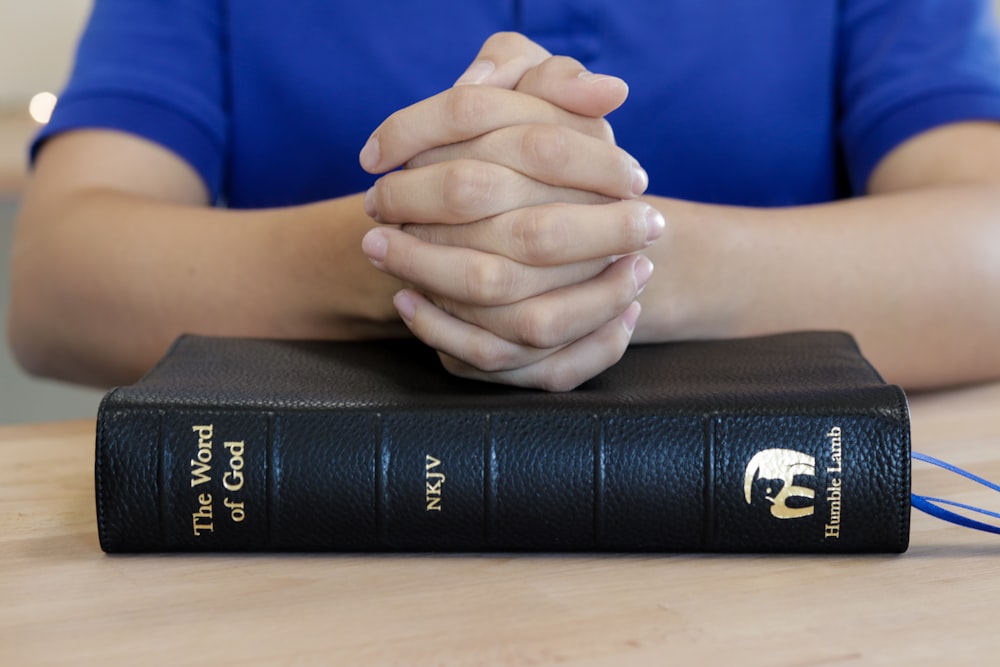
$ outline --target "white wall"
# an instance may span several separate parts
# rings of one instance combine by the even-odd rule
[[[32,95],[43,90],[55,91],[63,87],[79,33],[91,6],[91,0],[0,0],[0,110],[25,107]]]

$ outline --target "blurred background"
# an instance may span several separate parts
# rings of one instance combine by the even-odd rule
[[[24,182],[26,147],[32,135],[45,120],[57,94],[66,80],[77,38],[90,9],[92,0],[1,0],[0,5],[0,317],[5,317],[8,297],[9,249],[19,194]],[[0,424],[94,417],[102,392],[27,377],[17,366],[3,343],[0,347]],[[1000,0],[995,0],[995,6],[1000,9]]]
[[[9,250],[19,193],[24,183],[26,145],[40,124],[31,117],[33,112],[43,122],[51,94],[58,93],[67,77],[76,41],[91,6],[91,0],[0,0],[0,319],[5,317],[8,299]],[[101,392],[30,378],[17,367],[4,342],[0,347],[0,424],[95,417]]]

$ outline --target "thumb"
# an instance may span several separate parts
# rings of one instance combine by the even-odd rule
[[[519,33],[501,32],[493,35],[485,42],[477,56],[455,85],[468,85],[475,84],[510,89],[537,97],[573,113],[594,118],[603,117],[623,104],[628,94],[628,88],[624,81],[616,77],[589,73],[577,60],[566,57],[553,57],[547,50]]]
[[[626,82],[617,77],[589,72],[582,64],[570,57],[551,57],[525,73],[516,86],[516,91],[537,97],[573,113],[594,118],[603,117],[621,106],[627,98],[629,90]]]
[[[551,56],[547,50],[523,35],[513,32],[501,32],[493,35],[486,40],[473,62],[457,81],[455,85],[479,84],[508,89],[513,89],[525,74]]]

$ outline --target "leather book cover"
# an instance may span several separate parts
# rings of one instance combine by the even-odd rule
[[[631,347],[619,363],[571,393],[545,393],[459,379],[443,371],[434,352],[415,341],[311,342],[184,336],[140,382],[108,392],[98,414],[96,465],[97,516],[101,545],[105,551],[388,551],[901,552],[908,545],[910,501],[910,431],[906,396],[870,367],[849,335],[836,332],[797,332],[763,337]]]

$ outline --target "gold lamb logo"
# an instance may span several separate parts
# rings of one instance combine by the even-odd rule
[[[761,451],[752,457],[747,465],[744,480],[745,501],[752,506],[761,496],[769,502],[771,515],[780,519],[790,519],[811,516],[814,512],[814,503],[815,492],[813,488],[796,484],[796,478],[804,476],[815,477],[815,458],[795,450],[774,448]]]

